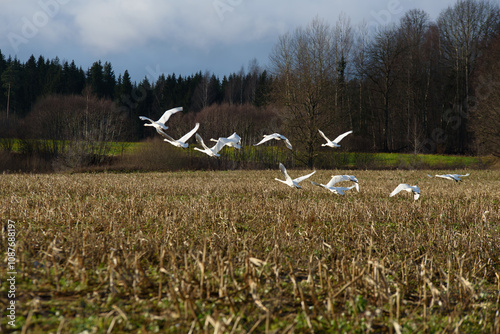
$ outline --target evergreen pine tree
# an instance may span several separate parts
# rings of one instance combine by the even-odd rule
[[[103,91],[102,93],[103,97],[112,99],[114,98],[114,94],[116,83],[115,75],[111,65],[109,62],[105,62],[103,69]]]
[[[90,86],[91,92],[100,98],[104,96],[104,88],[103,67],[100,60],[99,62],[94,62],[90,69],[87,72],[87,86]]]

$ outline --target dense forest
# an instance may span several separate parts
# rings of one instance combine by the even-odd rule
[[[267,132],[281,132],[295,142],[308,164],[312,165],[322,140],[318,133],[319,128],[332,137],[351,129],[355,134],[344,145],[352,151],[363,151],[500,155],[500,10],[498,4],[484,0],[464,0],[443,10],[434,23],[423,10],[415,9],[406,12],[398,23],[375,27],[365,24],[352,26],[348,17],[341,15],[333,27],[317,17],[310,24],[280,36],[264,69],[254,59],[239,71],[220,78],[209,72],[200,72],[185,76],[178,74],[161,75],[155,79],[133,80],[127,72],[116,74],[111,63],[96,61],[89,69],[83,69],[72,61],[31,56],[26,62],[0,53],[0,137],[64,140],[75,138],[97,141],[103,140],[138,141],[157,134],[144,126],[137,116],[143,115],[156,119],[167,109],[179,106],[184,108],[183,114],[170,120],[173,137],[191,128],[196,120],[203,124],[199,131],[208,136],[225,136],[236,130],[249,145]],[[112,133],[112,135],[89,131],[90,126]],[[74,120],[85,126],[68,126]],[[108,126],[97,126],[106,119]],[[99,121],[92,124],[90,114]]]

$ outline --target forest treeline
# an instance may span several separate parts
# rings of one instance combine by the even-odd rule
[[[221,78],[209,72],[200,72],[190,75],[162,74],[156,79],[146,77],[139,81],[132,80],[128,72],[116,74],[111,63],[97,61],[86,71],[71,61],[32,56],[25,62],[0,53],[0,135],[4,138],[29,138],[86,141],[106,140],[137,141],[157,134],[138,120],[140,114],[157,120],[166,109],[183,105],[183,113],[171,118],[171,136],[180,136],[198,121],[202,123],[200,134],[213,137],[227,136],[236,130],[249,145],[267,132],[280,132],[290,138],[301,155],[299,159],[308,165],[313,165],[322,141],[317,130],[322,129],[330,138],[351,129],[355,132],[341,144],[352,151],[470,154],[500,154],[500,9],[497,3],[485,0],[460,0],[441,12],[434,22],[420,9],[409,10],[397,23],[383,25],[361,24],[354,27],[345,15],[340,15],[333,26],[316,17],[310,24],[280,36],[269,58],[269,63],[264,69],[254,59],[244,68]],[[88,129],[99,120],[106,120],[110,126],[97,128],[113,134],[99,134]],[[86,125],[68,126],[66,130],[59,130],[75,120]]]

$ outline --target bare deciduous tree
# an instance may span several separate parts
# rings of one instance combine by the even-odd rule
[[[118,112],[116,105],[110,100],[100,99],[90,94],[83,96],[78,95],[67,96],[51,95],[41,100],[34,106],[33,110],[26,119],[32,138],[49,140],[50,144],[49,148],[54,156],[58,156],[61,163],[69,167],[78,167],[96,163],[102,163],[111,153],[116,141],[120,140],[123,130],[127,126],[125,120]]]
[[[400,30],[404,52],[403,67],[403,71],[402,75],[406,76],[406,80],[402,83],[405,88],[405,94],[403,106],[406,110],[406,118],[404,125],[406,128],[406,139],[407,145],[412,146],[415,155],[419,146],[419,138],[425,133],[427,97],[429,96],[429,75],[430,71],[428,58],[424,51],[425,36],[429,25],[429,15],[422,10],[414,9],[407,12],[401,20],[400,26]]]
[[[478,154],[492,154],[500,158],[500,60],[500,33],[492,42],[478,60],[478,70],[472,79],[474,83],[473,85],[475,98],[472,104],[471,113],[471,127],[475,134],[475,138]]]
[[[376,149],[376,136],[374,122],[374,113],[373,108],[366,108],[367,102],[366,84],[365,86],[368,56],[367,54],[369,45],[369,32],[367,23],[365,21],[356,27],[355,40],[353,52],[353,66],[358,88],[357,100],[358,105],[357,112],[352,114],[357,115],[358,123],[357,125],[360,132],[366,137],[370,137],[372,144],[372,148]]]
[[[458,0],[455,5],[449,7],[441,13],[437,21],[440,32],[442,50],[446,66],[455,78],[455,91],[449,102],[453,105],[453,112],[458,113],[459,122],[453,122],[452,127],[458,131],[458,136],[452,136],[459,141],[450,144],[456,146],[458,151],[462,152],[466,150],[466,144],[468,140],[467,125],[470,91],[471,93],[470,78],[475,70],[476,59],[480,54],[483,46],[487,45],[492,36],[498,32],[500,19],[499,5],[487,0]]]
[[[383,150],[390,151],[394,149],[392,142],[393,138],[391,116],[392,100],[396,82],[400,79],[401,61],[401,57],[404,49],[400,39],[398,29],[394,26],[386,26],[378,29],[376,32],[372,42],[369,46],[367,52],[367,77],[374,85],[376,95],[381,98],[382,126]]]
[[[339,112],[333,109],[334,103],[336,62],[335,61],[335,43],[333,31],[329,25],[317,18],[305,28],[299,28],[292,34],[281,35],[270,57],[272,74],[275,78],[273,85],[273,95],[276,102],[284,106],[283,115],[287,129],[285,135],[294,141],[300,149],[304,150],[305,154],[304,161],[308,166],[313,166],[314,159],[320,138],[317,130],[320,126],[327,129],[334,121],[342,116]]]

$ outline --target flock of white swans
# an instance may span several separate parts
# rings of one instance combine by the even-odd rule
[[[182,106],[168,110],[156,121],[144,116],[138,116],[142,120],[149,121],[149,123],[145,123],[144,126],[153,126],[159,134],[163,136],[165,141],[177,147],[186,148],[189,146],[187,142],[194,134],[196,140],[203,148],[195,147],[194,149],[204,153],[212,157],[220,157],[219,153],[225,146],[232,147],[237,149],[241,149],[241,138],[235,133],[227,137],[220,137],[217,139],[209,139],[216,144],[209,148],[204,142],[200,135],[196,133],[199,128],[200,124],[196,123],[193,129],[177,140],[173,138],[165,132],[169,128],[165,124],[173,114],[183,110]],[[334,175],[327,184],[321,184],[311,181],[312,184],[326,189],[337,195],[344,195],[346,191],[355,188],[359,193],[359,184],[357,178],[353,175]],[[294,188],[301,189],[300,182],[312,176],[316,171],[309,174],[292,179],[289,175],[284,165],[279,162],[279,167],[286,180],[276,178],[274,179]],[[390,193],[389,197],[393,197],[402,191],[406,191],[413,194],[414,200],[417,200],[420,196],[420,188],[416,185],[412,186],[408,184],[401,183]],[[282,140],[288,149],[293,150],[291,142],[284,136],[278,133],[274,133],[269,135],[263,135],[263,139],[253,146],[256,146],[271,140]],[[349,131],[342,134],[337,137],[332,141],[318,128],[319,133],[327,142],[321,145],[336,148],[340,147],[339,142],[345,137],[354,131]],[[449,174],[431,176],[427,174],[428,178],[437,177],[452,180],[457,182],[461,181],[461,177],[465,177],[471,175]],[[335,186],[338,182],[354,182],[354,186],[344,187]]]

